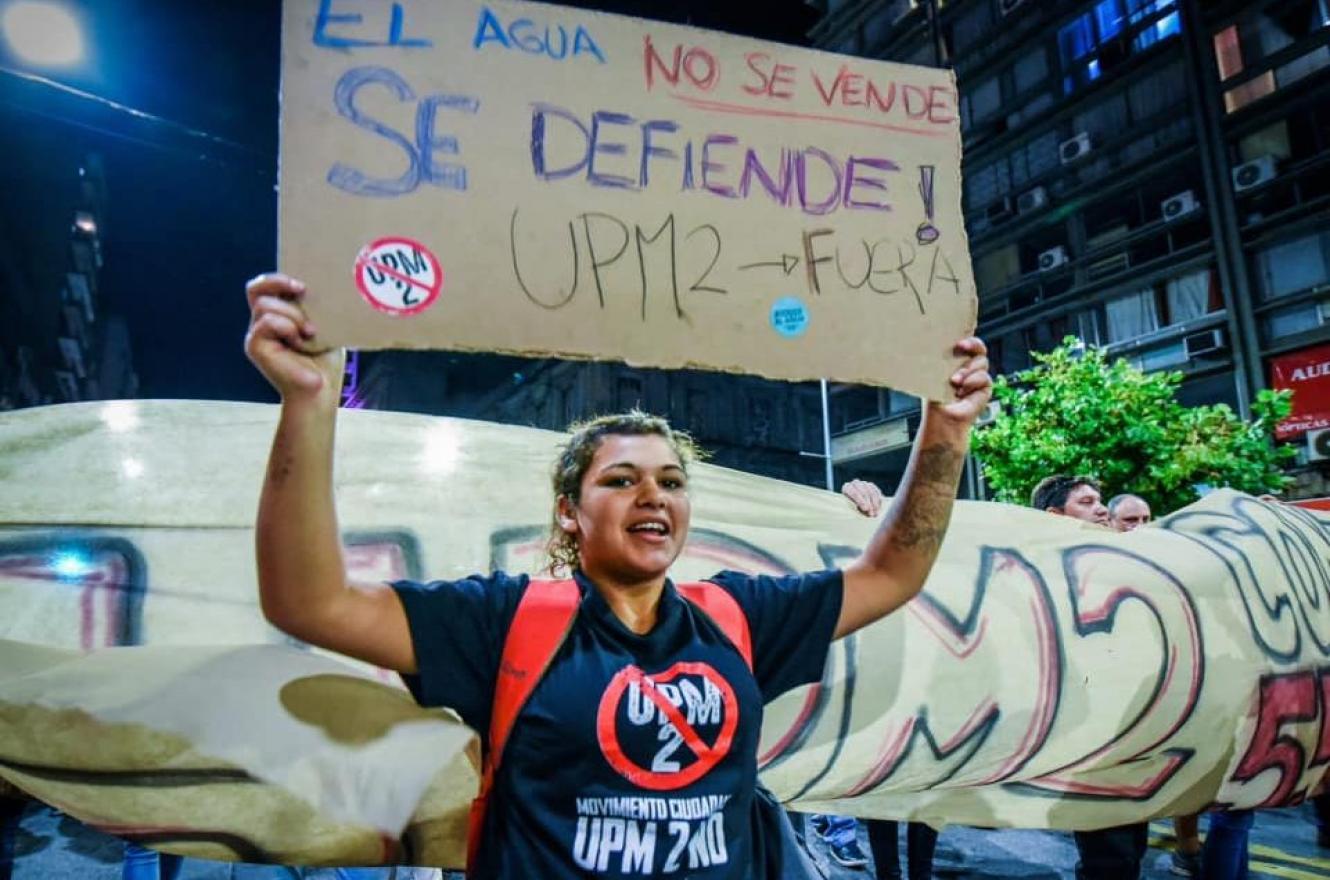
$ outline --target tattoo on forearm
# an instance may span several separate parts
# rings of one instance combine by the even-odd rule
[[[963,453],[942,443],[922,449],[916,462],[911,489],[894,524],[892,544],[899,548],[936,554],[947,531],[955,494],[964,459]]]
[[[292,473],[294,457],[279,437],[275,442],[269,457],[266,479],[268,483],[274,487],[280,487]]]
[[[915,479],[924,483],[946,483],[953,494],[963,467],[964,453],[944,443],[923,448],[916,463]]]
[[[931,493],[921,494],[911,497],[894,524],[891,544],[898,548],[924,552],[932,554],[938,552],[949,523],[952,499]]]

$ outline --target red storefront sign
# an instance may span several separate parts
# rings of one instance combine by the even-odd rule
[[[1276,426],[1277,439],[1288,439],[1319,428],[1330,428],[1330,345],[1320,345],[1271,359],[1271,385],[1276,389],[1289,389],[1293,390],[1292,415]]]

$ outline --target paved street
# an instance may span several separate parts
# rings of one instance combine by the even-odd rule
[[[1024,878],[1028,880],[1073,880],[1076,854],[1069,834],[1048,832],[1005,830],[998,833],[951,826],[940,836],[933,874],[938,878],[980,880],[991,878]],[[82,880],[120,880],[121,843],[46,809],[30,808],[24,816],[17,842],[13,880],[45,880],[49,878],[78,878]],[[1310,880],[1330,877],[1330,851],[1317,849],[1311,809],[1303,807],[1259,814],[1251,843],[1253,880]],[[188,859],[180,880],[333,880],[333,872],[230,865]],[[1151,827],[1151,848],[1144,880],[1163,880],[1174,877],[1167,868],[1173,840],[1170,822],[1154,822]],[[849,870],[830,864],[824,844],[814,840],[812,853],[830,880],[871,880],[871,870]],[[386,870],[357,872],[356,880],[405,880],[407,872]]]
[[[1073,880],[1077,854],[1070,834],[1019,830],[984,831],[961,827],[948,827],[939,837],[933,875],[941,880],[987,880],[991,878],[1023,878],[1027,880]],[[1308,880],[1330,877],[1330,851],[1317,849],[1315,823],[1309,807],[1259,813],[1250,843],[1252,879]],[[1174,844],[1171,822],[1157,821],[1151,824],[1150,846],[1143,880],[1178,880],[1169,870],[1170,854]],[[846,869],[832,863],[821,841],[811,844],[819,866],[828,873],[829,880],[867,880],[873,876],[870,871]],[[866,854],[869,848],[862,828],[859,840]],[[902,833],[901,859],[905,866],[904,837]]]

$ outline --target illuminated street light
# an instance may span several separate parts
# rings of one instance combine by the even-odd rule
[[[49,0],[13,0],[4,6],[0,18],[0,27],[6,40],[15,53],[30,63],[45,66],[69,66],[82,60],[84,55],[83,37],[78,20],[67,8]]]

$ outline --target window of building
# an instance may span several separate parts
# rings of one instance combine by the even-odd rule
[[[1105,302],[1104,317],[1107,343],[1121,343],[1145,336],[1162,328],[1185,323],[1222,310],[1223,306],[1222,296],[1214,269],[1207,267],[1170,278],[1130,294],[1113,298]]]
[[[1222,309],[1222,299],[1217,282],[1217,277],[1212,269],[1207,268],[1170,279],[1164,284],[1167,326],[1184,323]]]
[[[989,204],[1010,192],[1011,188],[1009,168],[1005,157],[996,162],[975,172],[967,180],[966,184],[974,207],[979,207]]]
[[[1017,95],[1023,94],[1043,83],[1049,75],[1047,52],[1043,46],[1037,46],[1018,59],[1012,67],[1012,75],[1014,90]]]
[[[1028,368],[1031,364],[1028,346],[1021,331],[1011,331],[998,339],[996,364],[1000,373],[1014,373]]]
[[[1213,41],[1220,80],[1232,79],[1250,68],[1260,68],[1264,59],[1303,41],[1322,45],[1309,45],[1307,51],[1277,67],[1263,71],[1226,92],[1224,96],[1226,111],[1231,113],[1319,70],[1330,65],[1330,49],[1314,37],[1330,25],[1330,4],[1325,0],[1284,0],[1268,4],[1242,20],[1214,34]]]
[[[1148,372],[1156,370],[1174,368],[1185,364],[1189,361],[1182,340],[1177,340],[1145,349],[1138,353],[1134,359],[1138,366],[1143,370]]]
[[[1048,131],[1029,142],[1026,148],[1026,155],[1031,176],[1038,176],[1056,168],[1060,167],[1059,148],[1060,141],[1058,132]]]
[[[1074,334],[1087,345],[1098,346],[1102,344],[1103,340],[1101,314],[1099,309],[1093,308],[1077,313],[1075,317]]]
[[[835,47],[832,51],[842,54],[853,55],[857,55],[861,54],[862,43],[859,29],[857,27],[850,30]]]
[[[1273,155],[1278,161],[1290,158],[1292,154],[1290,144],[1288,120],[1282,119],[1241,139],[1237,145],[1238,163],[1247,162],[1266,155]]]
[[[1088,249],[1095,250],[1105,247],[1127,236],[1131,230],[1141,225],[1142,219],[1139,199],[1130,196],[1120,198],[1104,200],[1090,204],[1082,214]]]
[[[995,115],[1001,108],[1002,98],[1000,81],[998,77],[992,77],[980,83],[968,93],[972,124],[979,124]]]
[[[1127,130],[1129,123],[1127,98],[1120,90],[1087,107],[1072,118],[1072,135],[1084,132],[1090,135],[1092,144],[1099,144]]]
[[[1330,282],[1330,233],[1319,232],[1263,248],[1255,254],[1261,297],[1267,300],[1298,293]]]
[[[1070,94],[1096,80],[1126,59],[1131,52],[1138,52],[1179,33],[1182,22],[1176,10],[1176,0],[1100,0],[1092,8],[1059,29],[1058,41],[1064,92]]]
[[[999,289],[1021,276],[1019,249],[1015,243],[1011,243],[978,257],[974,262],[976,282],[978,289],[983,292]]]
[[[1156,295],[1153,287],[1108,300],[1105,305],[1107,335],[1109,343],[1116,343],[1138,338],[1158,330],[1160,325]]]
[[[920,45],[910,54],[903,59],[903,63],[921,66],[938,66],[938,60],[936,44],[930,39]],[[944,51],[943,58],[948,57]]]
[[[1137,122],[1148,120],[1182,104],[1187,100],[1186,79],[1181,62],[1176,62],[1134,82],[1127,92],[1127,101],[1132,121]]]
[[[1140,30],[1132,41],[1135,52],[1143,50],[1170,37],[1178,35],[1181,29],[1180,15],[1176,10],[1160,16],[1150,24]],[[1157,14],[1173,8],[1177,4],[1172,0],[1161,2],[1137,2],[1137,0],[1127,0],[1127,6],[1133,7],[1130,18],[1132,23],[1137,23]]]
[[[893,3],[884,7],[879,7],[879,11],[869,16],[863,23],[863,44],[865,49],[871,53],[889,34],[895,21],[898,17],[896,8],[899,4]]]
[[[1313,330],[1330,323],[1330,298],[1319,302],[1309,302],[1272,312],[1263,319],[1266,338],[1271,341]]]
[[[952,45],[958,54],[978,44],[988,37],[988,33],[992,20],[992,9],[989,3],[972,3],[960,13],[951,31]]]
[[[1223,403],[1235,410],[1239,410],[1234,373],[1224,372],[1219,374],[1190,378],[1183,382],[1176,394],[1176,399],[1186,407]]]
[[[841,391],[833,399],[831,409],[834,424],[841,431],[852,430],[863,425],[880,420],[883,415],[877,389],[863,386],[851,386]]]
[[[887,415],[895,415],[917,409],[919,405],[919,398],[914,395],[892,389],[887,389]]]

